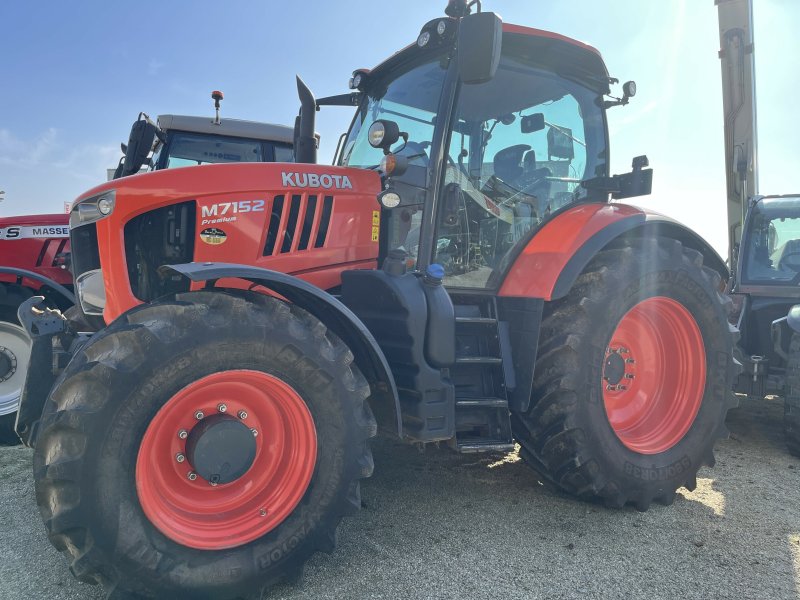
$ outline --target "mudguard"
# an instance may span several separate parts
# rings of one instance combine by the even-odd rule
[[[537,298],[550,301],[565,297],[581,273],[596,254],[618,238],[654,235],[674,238],[702,254],[706,265],[719,272],[724,281],[728,279],[729,271],[719,254],[695,232],[671,218],[644,209],[622,204],[592,203],[573,207],[559,214],[535,232],[532,237],[523,247],[509,269],[500,288],[499,296]]]
[[[375,339],[358,317],[336,298],[324,291],[298,278],[282,273],[260,268],[228,263],[188,263],[163,266],[162,269],[175,271],[194,282],[208,282],[213,284],[214,280],[232,278],[245,280],[273,291],[306,310],[328,326],[334,333],[344,341],[353,352],[357,364],[372,385],[374,395],[389,395],[394,403],[398,437],[403,438],[401,410],[396,385],[387,361]]]
[[[72,304],[76,304],[77,300],[71,291],[52,279],[37,273],[24,269],[0,266],[0,274],[5,274],[12,275],[19,277],[31,279],[50,287],[57,292]]]

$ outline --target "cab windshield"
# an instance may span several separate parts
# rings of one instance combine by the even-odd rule
[[[764,285],[782,285],[793,284],[800,280],[800,196],[790,198],[768,198],[761,201],[752,210],[750,220],[749,240],[742,246],[748,250],[744,265],[743,282]]]
[[[255,139],[177,131],[169,131],[166,144],[160,144],[151,159],[150,170],[155,170],[222,163],[244,163],[280,161],[291,162],[291,147]]]
[[[447,67],[446,62],[437,58],[414,67],[391,80],[375,82],[367,92],[367,100],[362,103],[347,137],[339,165],[371,169],[377,168],[383,157],[383,151],[372,147],[368,140],[368,130],[371,124],[379,119],[387,119],[397,123],[401,132],[408,133],[408,141],[399,140],[391,152],[409,157],[410,172],[414,173],[413,167],[427,167],[430,146],[433,138],[435,117]],[[424,175],[419,185],[425,185]]]

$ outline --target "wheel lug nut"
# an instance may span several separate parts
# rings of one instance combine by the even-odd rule
[[[267,511],[265,508],[261,508],[259,512],[262,517],[267,515]]]
[[[607,391],[614,391],[618,388],[614,385],[607,385],[606,388]]]
[[[635,375],[628,373],[629,374],[625,374],[625,378],[631,380],[635,378]]]
[[[251,431],[254,437],[256,437],[258,436],[258,432],[257,429],[253,428]]]
[[[179,439],[183,440],[187,439],[188,435],[188,432],[185,430],[180,430],[178,433],[178,435]]]
[[[616,388],[620,391],[626,391],[627,389],[627,387],[622,385],[620,385]]]
[[[185,461],[185,457],[182,453],[178,453],[176,456],[176,460],[178,463],[182,463]]]
[[[238,418],[242,420],[247,419],[248,415],[247,411],[241,410],[238,413]]]
[[[210,486],[215,487],[219,484],[218,483],[214,481],[209,481]]]
[[[196,473],[192,471],[187,474],[187,478],[191,481],[195,481],[197,479],[197,475]]]
[[[223,413],[225,413],[227,410],[227,405],[223,403],[222,403],[217,406],[217,408],[218,412]]]
[[[194,415],[197,420],[202,420],[204,417],[204,412],[200,410],[197,410]]]
[[[635,364],[635,359],[629,358],[624,361],[628,364]]]

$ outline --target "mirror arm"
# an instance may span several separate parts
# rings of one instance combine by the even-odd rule
[[[321,98],[316,101],[317,110],[323,106],[358,106],[360,103],[363,96],[363,92],[352,92],[352,93],[337,95]]]

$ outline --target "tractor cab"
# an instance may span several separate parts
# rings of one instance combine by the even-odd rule
[[[742,228],[741,243],[737,245],[734,277],[730,285],[730,292],[737,309],[733,317],[741,332],[740,347],[746,370],[739,378],[737,391],[759,398],[769,394],[781,394],[785,388],[785,371],[790,352],[790,345],[793,332],[787,314],[797,302],[800,283],[800,195],[781,195],[777,196],[757,196],[750,200]]]
[[[111,179],[139,173],[143,169],[150,171],[208,164],[235,163],[293,162],[293,132],[291,127],[247,120],[220,118],[220,102],[224,96],[217,90],[211,94],[215,102],[216,118],[167,114],[159,116],[155,122],[145,113],[141,113],[132,127],[128,144],[121,144],[123,155]]]
[[[613,81],[596,49],[562,36],[530,28],[505,25],[493,13],[478,13],[461,18],[445,17],[425,24],[415,43],[372,70],[356,70],[350,84],[359,108],[334,160],[339,166],[380,171],[385,187],[379,199],[384,209],[384,233],[381,237],[381,255],[397,248],[407,253],[409,267],[423,269],[432,262],[443,265],[447,286],[474,288],[496,288],[503,279],[514,252],[544,221],[573,205],[591,199],[607,200],[610,191],[622,197],[649,193],[650,182],[640,178],[625,196],[608,175],[606,108],[626,101],[635,91],[634,84],[626,84],[624,100],[605,101]]]
[[[748,215],[746,219],[741,247],[736,291],[761,295],[781,295],[777,288],[787,288],[791,295],[796,296],[797,287],[800,282],[800,196],[770,196],[757,197],[751,201]]]

